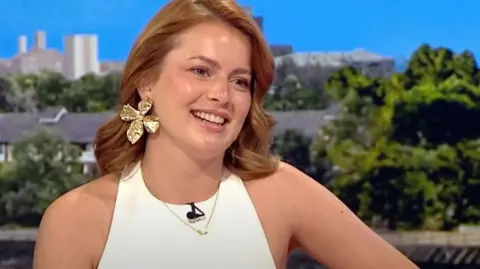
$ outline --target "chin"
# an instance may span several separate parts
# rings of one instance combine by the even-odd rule
[[[217,142],[219,143],[208,143],[196,141],[192,143],[191,148],[193,153],[203,158],[203,157],[208,158],[223,157],[225,151],[226,151],[227,147],[225,143]]]
[[[183,144],[187,152],[192,155],[201,158],[211,159],[217,157],[222,157],[225,151],[228,147],[230,145],[227,140],[223,137],[207,136],[204,134],[200,134],[194,130],[189,131],[191,132],[185,132],[183,137]]]

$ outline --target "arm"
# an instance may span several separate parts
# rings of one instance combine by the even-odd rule
[[[88,250],[89,248],[86,233],[88,226],[84,227],[85,221],[80,218],[82,210],[82,202],[77,203],[78,197],[73,193],[67,193],[65,196],[61,197],[53,203],[46,211],[44,215],[38,231],[34,255],[33,269],[89,269],[93,268],[93,262],[90,254]]]
[[[418,267],[411,262],[392,246],[387,243],[367,226],[337,198],[325,188],[292,166],[285,164],[283,176],[288,177],[291,193],[292,202],[295,206],[291,213],[293,240],[299,247],[303,249],[319,262],[328,268],[335,269],[417,269]]]

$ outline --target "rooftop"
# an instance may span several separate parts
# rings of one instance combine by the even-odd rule
[[[52,107],[37,113],[0,113],[0,143],[13,143],[22,140],[25,136],[34,131],[43,125],[47,125],[54,130],[63,138],[73,143],[86,144],[91,143],[94,139],[96,132],[101,125],[116,115],[116,112],[88,113],[71,113],[61,107]],[[313,111],[305,111],[269,112],[278,122],[274,129],[274,134],[278,134],[291,129],[297,130],[307,136],[311,137],[317,135],[319,128],[333,119],[334,115],[334,110],[317,110]]]

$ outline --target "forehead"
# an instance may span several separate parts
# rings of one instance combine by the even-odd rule
[[[173,58],[180,60],[189,58],[201,55],[219,62],[222,65],[237,65],[241,65],[246,67],[250,65],[251,44],[247,36],[235,28],[220,22],[209,22],[197,25],[187,30],[178,36],[178,44],[171,53]]]

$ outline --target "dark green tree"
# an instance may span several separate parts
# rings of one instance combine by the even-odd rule
[[[49,204],[61,195],[84,182],[82,171],[82,167],[79,161],[81,150],[56,135],[54,131],[47,129],[39,129],[38,131],[29,135],[22,141],[14,144],[12,156],[14,160],[4,168],[3,175],[1,182],[2,196],[0,200],[2,210],[5,214],[0,222],[2,224],[14,221],[21,222],[27,218],[31,221],[32,215],[37,222]],[[39,223],[27,223],[25,224],[35,225]]]
[[[274,143],[272,148],[274,153],[282,157],[283,160],[290,164],[291,164],[320,182],[324,184],[324,179],[323,170],[317,168],[322,166],[315,166],[312,162],[310,151],[311,144],[312,138],[306,136],[299,132],[295,130],[288,130],[283,133],[275,136]]]
[[[48,107],[52,107],[64,106],[68,111],[75,112],[100,112],[114,109],[117,104],[117,99],[120,81],[120,74],[116,72],[110,74],[102,75],[88,74],[74,81],[69,81],[60,73],[49,71],[43,71],[37,74],[22,74],[10,75],[4,78],[0,79],[0,111],[11,112],[33,112],[40,111]]]
[[[314,143],[314,159],[325,156],[336,176],[331,185],[332,190],[366,221],[372,223],[376,220],[390,228],[421,229],[450,229],[461,223],[476,223],[480,221],[478,199],[472,194],[479,190],[480,178],[478,171],[478,139],[480,135],[480,128],[472,123],[480,117],[478,69],[472,54],[468,52],[457,54],[445,48],[432,48],[424,44],[412,56],[406,71],[384,79],[375,79],[364,76],[352,68],[345,68],[334,74],[327,84],[326,91],[343,106],[339,118],[323,129],[322,134]]]
[[[48,107],[54,107],[60,105],[63,101],[63,96],[65,95],[65,91],[70,87],[70,82],[60,73],[48,71],[43,71],[36,75],[36,85],[34,85],[36,94],[35,94],[37,102],[37,107],[39,110],[44,109]]]
[[[321,93],[310,88],[306,88],[294,75],[289,75],[284,81],[273,86],[268,94],[267,94],[264,106],[267,110],[276,111],[286,111],[309,110],[325,109],[328,105],[328,101]]]
[[[37,99],[37,95],[36,90],[38,82],[38,76],[29,74],[25,75],[21,74],[16,74],[14,75],[9,75],[4,78],[3,91],[2,95],[3,95],[6,101],[6,112],[33,112],[38,110],[39,104]]]
[[[8,97],[9,99],[8,92],[8,82],[6,78],[0,77],[0,112],[6,112],[11,111],[14,109],[10,106],[12,106],[9,102]]]
[[[120,75],[116,73],[112,73],[112,74],[101,76],[93,74],[88,74],[75,81],[73,81],[70,87],[66,92],[63,99],[63,104],[67,109],[68,111],[77,112],[100,112],[110,110],[114,108],[116,104],[119,87],[119,83]]]

